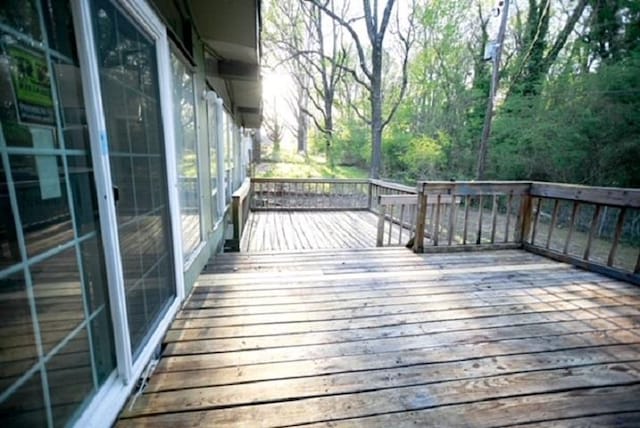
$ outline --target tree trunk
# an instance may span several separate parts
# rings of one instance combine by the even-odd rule
[[[486,161],[491,130],[494,108],[494,99],[498,88],[500,75],[500,66],[502,50],[509,10],[509,0],[504,0],[504,6],[501,12],[502,17],[498,34],[496,49],[493,58],[493,71],[490,92],[488,99],[482,135],[479,147],[476,179],[483,180],[485,176]]]
[[[307,148],[308,126],[308,119],[305,113],[299,108],[298,115],[297,140],[297,149],[299,153],[303,153],[306,157],[307,153]]]
[[[383,128],[382,109],[382,78],[381,74],[382,66],[382,61],[381,42],[380,45],[374,46],[372,57],[371,101],[371,121],[372,143],[372,156],[370,177],[376,179],[380,178],[382,169],[382,132]]]
[[[325,117],[324,124],[325,145],[326,153],[326,160],[331,169],[335,166],[332,150],[333,138],[333,127],[332,104],[332,100],[325,100],[325,110],[327,113]]]

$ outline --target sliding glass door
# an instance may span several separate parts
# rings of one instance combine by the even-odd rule
[[[0,9],[0,418],[3,426],[63,426],[79,412],[88,398],[96,393],[116,367],[113,333],[97,200],[87,122],[74,29],[68,1],[45,2],[24,0],[5,2]]]
[[[110,168],[116,205],[117,225],[125,288],[128,324],[133,356],[137,355],[175,297],[175,281],[166,172],[166,164],[155,41],[113,2],[108,0],[94,0],[92,13],[101,89],[110,161]]]

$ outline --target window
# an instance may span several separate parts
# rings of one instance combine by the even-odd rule
[[[184,64],[176,55],[171,54],[173,89],[174,121],[176,133],[175,139],[176,145],[176,157],[178,176],[183,255],[185,260],[189,257],[201,242],[200,194],[195,116],[195,105],[193,76]]]
[[[117,225],[126,294],[127,315],[133,358],[137,357],[174,299],[176,294],[173,249],[171,236],[164,136],[161,112],[158,71],[156,53],[156,42],[112,2],[107,0],[94,0],[94,30],[103,106],[105,116],[112,181],[119,195],[116,207]]]
[[[64,1],[44,2],[24,0],[7,2],[0,10],[0,330],[3,357],[0,366],[0,417],[4,426],[65,426],[115,369],[115,352],[93,170],[78,59],[69,3]]]
[[[213,222],[212,229],[216,222],[221,217],[220,208],[218,202],[218,194],[219,190],[218,179],[218,160],[217,156],[218,152],[217,147],[217,134],[218,130],[216,108],[216,101],[207,98],[207,122],[209,149],[210,179],[212,212],[211,214]]]

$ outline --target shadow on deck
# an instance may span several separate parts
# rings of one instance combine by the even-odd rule
[[[387,248],[221,255],[201,277],[198,286],[168,332],[164,355],[144,394],[122,416],[118,426],[274,426],[312,424],[320,426],[461,425],[484,426],[550,421],[565,425],[588,422],[598,425],[634,424],[640,416],[640,290],[634,286],[519,250],[492,251],[463,254],[414,254],[408,250]]]
[[[459,209],[450,204],[449,212],[434,206],[432,222],[425,220],[424,230],[434,231],[422,244],[448,246],[446,253],[416,253],[403,247],[374,248],[378,233],[376,218],[394,224],[394,210],[388,218],[365,211],[308,212],[302,211],[255,212],[248,220],[242,245],[246,252],[221,254],[204,270],[195,289],[167,333],[163,355],[144,393],[125,409],[117,426],[348,426],[497,426],[534,424],[538,426],[637,426],[640,420],[640,289],[635,285],[519,249],[493,250],[492,245],[517,245],[512,239],[526,240],[525,248],[548,236],[545,251],[552,251],[553,219],[545,229],[535,213],[530,221],[519,207],[511,220],[507,207],[503,236],[495,231],[499,212],[496,197],[486,213],[479,202],[477,238],[465,225],[463,234],[452,231],[458,217],[468,220],[473,205],[467,200]],[[448,252],[452,245],[465,250],[467,236],[485,246],[484,251]],[[404,223],[402,214],[395,221],[398,232]],[[533,230],[522,232],[525,222],[533,223]],[[422,219],[431,218],[425,202]],[[527,209],[537,206],[529,201],[519,205]],[[483,231],[482,216],[492,228]],[[615,245],[608,258],[615,264]],[[439,222],[450,227],[440,231]]]

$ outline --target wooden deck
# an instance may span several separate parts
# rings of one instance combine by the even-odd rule
[[[415,254],[403,248],[355,249],[223,254],[201,276],[198,285],[168,332],[163,356],[144,393],[126,407],[117,425],[121,427],[270,426],[499,426],[513,425],[558,426],[638,426],[640,422],[640,288],[519,250],[442,254]]]
[[[362,248],[376,247],[377,215],[368,211],[292,211],[260,211],[252,212],[248,218],[240,248],[244,252],[284,251],[289,250],[327,249]],[[397,243],[399,236],[399,228],[394,228],[392,232],[392,242]],[[402,242],[406,243],[410,240],[409,231],[405,229]]]

